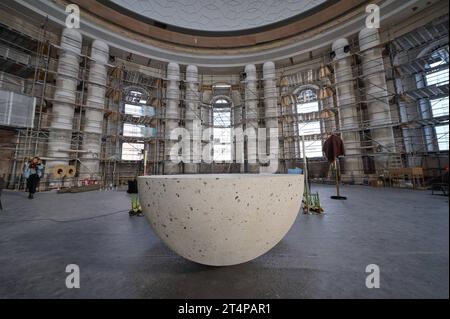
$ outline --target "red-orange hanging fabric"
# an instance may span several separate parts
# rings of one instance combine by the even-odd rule
[[[331,135],[325,142],[323,146],[323,151],[329,162],[331,163],[335,161],[336,157],[343,155],[345,155],[344,145],[342,140],[339,136],[335,135]]]

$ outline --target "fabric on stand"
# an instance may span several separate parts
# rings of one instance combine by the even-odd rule
[[[345,151],[343,142],[341,138],[339,136],[335,135],[331,135],[325,142],[323,146],[323,151],[328,160],[328,162],[333,163],[336,159],[338,156],[345,155]]]

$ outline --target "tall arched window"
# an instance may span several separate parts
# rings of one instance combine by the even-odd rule
[[[436,50],[430,55],[429,60],[426,66],[427,71],[425,76],[426,80],[427,86],[434,85],[443,85],[449,83],[449,70],[448,66],[449,60],[449,49],[448,45],[445,47],[443,47]]]
[[[139,139],[152,136],[154,133],[154,129],[145,125],[137,124],[136,125],[132,118],[137,118],[145,116],[150,116],[154,115],[154,108],[148,104],[148,96],[145,90],[138,87],[130,87],[124,91],[124,106],[125,120],[122,127],[122,134],[126,137],[131,138],[132,142],[123,142],[121,146],[121,156],[122,160],[143,160],[144,141]]]
[[[310,137],[321,133],[321,128],[319,120],[312,120],[299,123],[298,126],[299,136],[305,136],[305,153],[306,157],[322,157],[322,142],[320,138]],[[317,89],[308,87],[306,88],[300,89],[296,92],[297,102],[296,106],[298,114],[305,114],[319,111],[319,103],[317,97]],[[301,149],[300,155],[303,156],[303,152]],[[300,142],[300,149],[302,145]]]
[[[425,79],[426,85],[429,86],[435,85],[437,86],[444,85],[449,83],[449,70],[448,66],[449,60],[449,46],[447,45],[432,52],[425,67],[426,68]],[[449,115],[449,98],[448,95],[428,100],[431,106],[432,116],[435,118]],[[449,150],[449,127],[447,121],[444,125],[435,125],[435,130],[438,146],[440,151]]]
[[[232,104],[231,100],[227,97],[223,96],[218,96],[213,98],[211,103],[212,107],[213,125],[213,161],[232,161],[231,144],[231,114]]]
[[[297,111],[300,115],[301,114],[319,111],[319,106],[317,96],[317,90],[312,88],[301,89],[297,94]]]

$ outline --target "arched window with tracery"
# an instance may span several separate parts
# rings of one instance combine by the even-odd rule
[[[143,159],[143,151],[145,147],[144,138],[152,136],[154,133],[154,128],[141,124],[136,124],[136,119],[145,116],[154,116],[154,109],[148,102],[148,96],[147,91],[139,87],[130,87],[124,90],[123,112],[125,113],[124,121],[122,127],[122,135],[129,138],[130,141],[123,142],[121,146],[121,159],[133,161]]]
[[[425,78],[427,86],[434,85],[439,86],[444,85],[449,83],[449,69],[448,65],[449,61],[449,46],[447,45],[436,50],[432,53],[426,66],[427,71],[426,72]],[[434,118],[447,116],[449,115],[449,96],[447,95],[436,98],[430,100],[432,115]],[[439,150],[442,151],[449,150],[449,126],[447,121],[444,125],[435,125],[435,131]]]
[[[437,147],[441,151],[449,151],[449,131],[448,120],[441,120],[449,117],[449,96],[440,94],[433,97],[420,100],[420,106],[424,105],[428,107],[421,108],[421,114],[422,118],[435,118],[437,123],[434,127],[434,137],[425,129],[425,138],[427,145],[427,149],[434,150],[430,145],[434,145],[433,137],[435,138]],[[449,46],[445,45],[433,50],[426,50],[418,56],[425,61],[423,67],[425,72],[416,74],[417,88],[428,87],[441,87],[449,84]]]
[[[232,161],[232,151],[231,153],[232,145],[232,124],[231,119],[232,101],[228,97],[224,96],[217,96],[212,99],[211,107],[212,105],[213,127],[213,161]]]
[[[322,157],[322,142],[321,138],[317,138],[317,135],[321,134],[321,126],[319,120],[313,120],[309,121],[301,121],[298,125],[298,130],[299,136],[304,136],[305,142],[305,154],[307,158]],[[309,87],[299,88],[295,94],[297,100],[296,109],[298,114],[305,114],[319,111],[319,102],[317,96],[317,88]],[[301,149],[300,155],[303,156],[303,152]],[[302,148],[302,143],[300,143],[300,148]]]

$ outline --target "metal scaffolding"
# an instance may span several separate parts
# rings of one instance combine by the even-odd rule
[[[342,82],[336,83],[336,61],[332,56],[332,52],[289,68],[277,68],[275,92],[269,92],[277,97],[277,115],[265,114],[264,78],[258,69],[254,89],[247,85],[247,80],[242,74],[218,75],[200,74],[197,91],[192,92],[182,72],[177,83],[180,89],[178,117],[166,114],[169,76],[164,66],[155,67],[134,63],[131,58],[126,59],[110,56],[105,105],[103,111],[101,153],[99,159],[101,164],[100,181],[95,181],[105,187],[113,187],[144,173],[164,174],[164,164],[168,159],[166,144],[168,137],[166,121],[175,121],[182,127],[186,127],[188,113],[201,123],[203,130],[216,127],[229,128],[266,127],[268,121],[277,120],[279,133],[279,173],[303,164],[300,139],[305,139],[305,147],[319,147],[330,134],[340,135],[351,132],[358,136],[359,142],[357,155],[363,164],[361,171],[353,171],[354,183],[368,183],[382,179],[392,181],[391,175],[406,169],[424,166],[427,157],[438,158],[449,151],[439,149],[439,141],[448,141],[448,132],[438,137],[435,128],[448,123],[448,81],[437,80],[421,85],[425,74],[448,70],[448,15],[395,39],[388,39],[376,46],[382,53],[381,59],[367,60],[357,39],[352,39],[349,48],[351,67],[346,81],[355,93],[355,100],[338,99],[337,93]],[[18,188],[23,184],[20,171],[27,157],[38,155],[45,159],[50,130],[55,90],[55,81],[58,74],[59,36],[48,30],[46,21],[17,23],[17,20],[3,15],[0,25],[0,60],[0,87],[36,98],[36,113],[34,127],[18,128],[10,184]],[[68,162],[78,166],[83,165],[82,154],[84,115],[88,107],[85,96],[91,60],[88,54],[88,45],[83,43],[75,102],[73,106],[75,113]],[[219,161],[206,165],[201,162],[200,172],[245,172],[249,169],[232,160],[226,163]],[[318,108],[310,112],[302,112],[298,93],[307,88],[314,90]],[[231,101],[230,114],[221,119],[214,117],[213,101],[216,96],[225,96]],[[389,148],[372,136],[375,129],[392,129],[394,144]],[[377,113],[369,108],[375,102],[384,104],[390,113],[390,119],[377,120]],[[143,106],[153,109],[152,113],[135,114],[125,111],[125,105]],[[124,134],[124,123],[144,128],[148,134]],[[131,147],[138,144],[144,146],[133,153],[136,158],[122,156],[124,143]],[[318,180],[334,180],[326,168],[311,176]],[[310,164],[327,168],[327,161],[321,156],[308,159]],[[387,89],[381,88],[372,79],[374,75],[380,75],[387,82]],[[319,123],[320,131],[311,133],[301,133],[311,123]],[[79,185],[84,182],[75,177],[61,181],[61,185]],[[343,115],[348,109],[356,110],[351,121],[356,125],[347,125],[349,118]],[[429,112],[437,103],[442,109],[437,117]],[[438,64],[429,63],[436,59],[436,49],[443,50]],[[43,184],[48,188],[53,182],[49,173]],[[378,88],[384,93],[373,95],[367,88]],[[189,109],[194,101],[200,108],[193,110]],[[429,172],[429,176],[440,176],[440,172]],[[129,95],[135,91],[143,94],[135,97]],[[423,51],[435,45],[434,50]],[[379,159],[386,159],[382,166]],[[185,171],[181,162],[180,172]],[[210,140],[202,140],[203,146]]]

